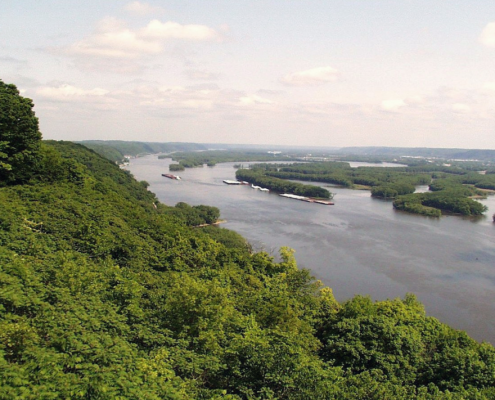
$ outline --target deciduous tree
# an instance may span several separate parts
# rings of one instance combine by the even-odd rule
[[[16,86],[11,84],[6,84],[0,80],[0,184],[9,184],[23,182],[29,180],[38,159],[41,140],[41,135],[38,125],[38,120],[34,113],[32,100],[21,96]]]

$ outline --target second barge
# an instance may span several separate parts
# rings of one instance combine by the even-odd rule
[[[280,194],[280,196],[292,199],[313,203],[325,205],[334,205],[334,203],[330,201],[325,200],[321,200],[313,198],[302,196],[291,194]]]

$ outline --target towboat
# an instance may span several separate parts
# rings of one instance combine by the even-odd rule
[[[170,174],[162,174],[162,176],[167,177],[167,178],[176,180],[180,180],[182,179],[178,176]]]

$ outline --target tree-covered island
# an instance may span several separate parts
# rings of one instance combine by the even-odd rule
[[[329,199],[334,196],[326,189],[317,186],[309,185],[293,182],[264,174],[262,169],[255,168],[253,169],[238,169],[236,172],[236,177],[238,180],[247,181],[250,183],[261,186],[280,193],[285,193],[316,198]]]
[[[244,400],[373,399],[470,400],[495,398],[495,348],[487,343],[481,343],[425,314],[424,308],[412,294],[400,299],[375,302],[362,295],[338,304],[331,290],[312,278],[307,270],[298,269],[291,249],[282,248],[279,263],[265,252],[252,252],[243,238],[231,231],[213,227],[194,229],[200,219],[216,219],[216,211],[206,207],[194,208],[182,203],[174,207],[161,204],[147,186],[88,148],[69,142],[42,141],[30,101],[21,97],[15,86],[0,82],[0,317],[0,399],[97,399]]]
[[[289,188],[291,184],[299,185],[291,180],[319,182],[350,188],[369,189],[374,197],[393,199],[393,206],[397,209],[409,212],[438,217],[444,212],[466,215],[482,215],[487,209],[472,197],[484,197],[488,191],[495,191],[495,173],[490,171],[484,174],[459,166],[447,166],[440,164],[429,164],[399,167],[389,167],[385,168],[369,167],[350,168],[349,163],[327,161],[290,164],[256,164],[250,169],[239,169],[236,174],[236,178],[271,188],[270,183],[280,191],[284,189],[284,180]],[[414,193],[417,185],[429,185],[430,193]],[[315,190],[325,189],[314,186]]]

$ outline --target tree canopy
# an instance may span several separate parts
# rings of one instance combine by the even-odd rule
[[[15,85],[7,84],[0,80],[0,184],[3,185],[28,181],[39,158],[41,138],[41,133],[39,132],[38,121],[32,109],[34,105],[30,99],[22,97]]]

